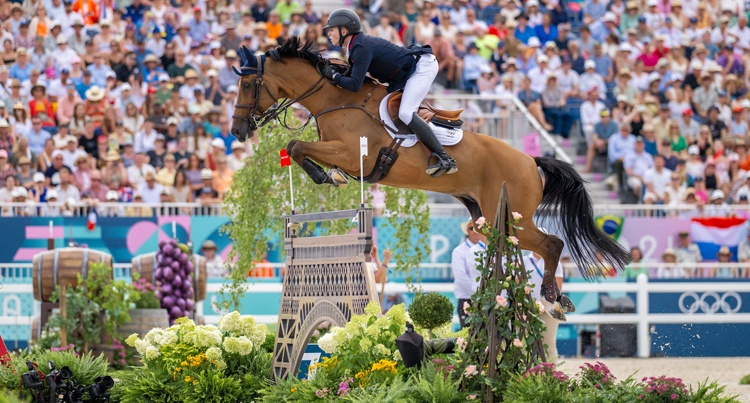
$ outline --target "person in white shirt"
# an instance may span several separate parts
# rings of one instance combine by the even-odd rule
[[[675,251],[671,248],[667,248],[662,255],[662,262],[665,263],[663,266],[659,266],[656,271],[655,277],[659,279],[678,278],[687,278],[687,274],[684,268],[676,265],[677,259]]]
[[[60,151],[62,151],[64,165],[71,167],[76,166],[76,162],[78,158],[87,156],[86,152],[79,148],[78,147],[78,141],[76,137],[72,135],[68,135],[66,139],[66,147]]]
[[[542,335],[543,343],[547,345],[547,362],[554,362],[558,356],[556,344],[556,338],[559,321],[551,316],[547,310],[553,306],[540,296],[540,292],[544,271],[544,259],[538,254],[534,252],[529,252],[523,259],[525,269],[529,272],[528,283],[533,287],[531,293],[532,297],[537,301],[541,302],[545,309],[540,318],[544,324],[545,329]],[[555,279],[559,290],[562,290],[563,282],[563,272],[562,265],[558,262],[555,272]]]
[[[64,34],[60,34],[57,39],[58,48],[53,51],[50,56],[56,69],[61,69],[65,68],[71,71],[72,67],[72,61],[77,55],[73,49],[69,48],[67,42],[67,38]]]
[[[716,189],[711,193],[710,200],[710,204],[706,204],[703,210],[705,216],[710,217],[725,217],[730,216],[732,212],[728,205],[725,201],[726,197],[725,193],[720,189]]]
[[[643,177],[643,181],[646,187],[647,191],[644,197],[644,203],[651,204],[663,204],[667,202],[666,191],[671,181],[672,171],[664,167],[664,157],[660,154],[653,156],[653,167],[647,170]],[[647,200],[654,200],[650,203],[648,203]]]
[[[537,65],[529,70],[528,75],[531,81],[531,90],[532,90],[541,94],[545,91],[547,83],[547,79],[549,75],[554,73],[547,67],[549,60],[546,55],[541,55],[537,57]]]
[[[602,76],[595,72],[596,64],[593,60],[589,59],[584,64],[585,72],[579,78],[579,88],[581,92],[587,94],[592,90],[596,90],[599,99],[606,99],[606,85]]]
[[[582,104],[580,108],[580,115],[581,125],[587,144],[591,144],[594,132],[594,126],[601,121],[601,112],[607,108],[598,98],[598,90],[595,88],[591,88],[587,93],[587,99]]]
[[[161,200],[161,194],[164,187],[156,181],[156,175],[152,172],[148,171],[144,176],[145,183],[141,184],[138,189],[138,193],[140,193],[142,197],[143,203],[159,203]]]
[[[235,172],[239,171],[244,165],[247,154],[245,151],[245,145],[238,141],[234,141],[231,145],[231,149],[232,153],[227,157],[228,168]]]
[[[155,143],[158,133],[153,128],[153,121],[149,120],[144,121],[142,129],[135,134],[134,139],[134,150],[137,154],[141,152],[146,153],[155,149]]]
[[[80,194],[79,189],[72,184],[73,178],[72,174],[67,167],[64,167],[59,170],[60,183],[55,189],[60,200],[70,201],[71,199],[76,202],[80,202]]]
[[[207,277],[223,277],[227,275],[223,259],[217,254],[218,248],[214,241],[210,240],[206,240],[201,247],[201,253],[206,259]]]
[[[130,186],[134,189],[140,188],[145,182],[145,175],[150,172],[155,174],[155,170],[154,167],[147,163],[148,157],[145,152],[137,152],[134,158],[134,164],[127,168],[127,176],[130,182]]]
[[[464,303],[471,305],[471,300],[472,296],[479,286],[477,279],[480,274],[476,269],[476,257],[472,249],[484,240],[486,242],[483,235],[475,231],[475,224],[471,219],[461,224],[461,229],[466,236],[456,248],[452,251],[451,267],[454,279],[454,295],[458,301],[457,308],[457,312],[462,329],[467,326],[466,320],[468,316],[463,307]]]
[[[730,35],[736,38],[735,45],[743,49],[750,49],[750,28],[748,28],[748,16],[743,13],[738,16],[738,21],[737,25],[729,29],[729,35]]]
[[[195,97],[194,92],[199,89],[205,91],[204,87],[199,83],[198,75],[195,70],[188,69],[185,74],[186,84],[182,85],[179,90],[180,98],[185,101],[185,103],[189,105],[195,102]]]
[[[563,92],[566,98],[579,96],[579,90],[578,86],[579,82],[579,74],[571,68],[572,66],[570,58],[563,56],[562,61],[561,68],[553,74],[557,75],[558,86]]]

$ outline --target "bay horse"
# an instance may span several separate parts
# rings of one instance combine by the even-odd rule
[[[389,174],[379,182],[385,185],[445,193],[454,196],[468,208],[473,220],[484,216],[489,224],[493,222],[503,181],[507,184],[511,208],[522,215],[519,224],[518,239],[520,248],[538,252],[545,260],[542,293],[549,302],[554,302],[559,295],[554,276],[563,246],[562,239],[539,230],[532,219],[539,208],[558,216],[572,257],[584,277],[589,278],[599,276],[601,262],[593,256],[598,251],[611,266],[620,269],[629,262],[629,253],[599,229],[594,222],[592,201],[578,172],[569,164],[549,157],[532,157],[491,136],[464,131],[463,140],[445,150],[457,161],[459,172],[434,178],[425,172],[428,153],[420,146],[398,149],[399,155]],[[297,101],[310,112],[317,125],[319,140],[314,142],[292,140],[287,147],[287,152],[317,184],[337,183],[322,167],[338,169],[354,177],[359,177],[360,135],[368,138],[368,155],[364,160],[365,175],[372,171],[380,149],[389,146],[392,140],[378,116],[380,103],[387,94],[387,88],[368,79],[357,93],[345,90],[328,81],[318,72],[327,61],[315,50],[313,42],[302,43],[298,37],[288,39],[282,46],[257,56],[243,46],[240,50],[241,70],[233,69],[239,76],[239,92],[230,131],[241,142],[253,136],[257,128],[278,117],[287,108]]]

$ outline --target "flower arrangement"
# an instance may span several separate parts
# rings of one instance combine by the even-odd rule
[[[165,329],[152,329],[141,339],[135,333],[124,341],[136,349],[143,361],[148,377],[136,372],[126,375],[127,381],[115,392],[121,402],[154,401],[203,401],[201,397],[212,396],[212,401],[252,401],[270,372],[271,354],[262,348],[268,332],[266,325],[256,323],[252,316],[242,315],[235,311],[221,318],[218,325],[197,325],[189,318],[178,318],[173,326]],[[217,400],[212,395],[221,393],[221,398]]]
[[[156,286],[149,282],[143,278],[139,278],[136,282],[135,280],[132,285],[135,292],[139,293],[140,297],[135,303],[135,309],[156,309],[160,308],[160,302],[156,295]]]
[[[737,402],[736,397],[726,395],[723,387],[715,383],[706,382],[689,389],[681,379],[663,376],[657,377],[645,377],[639,382],[631,377],[618,382],[607,366],[601,362],[587,363],[580,367],[580,372],[573,378],[557,370],[553,363],[542,363],[531,368],[523,374],[513,376],[504,394],[504,401],[512,403],[533,401],[556,402],[606,402],[610,401],[645,402],[696,402],[700,401],[711,402]]]

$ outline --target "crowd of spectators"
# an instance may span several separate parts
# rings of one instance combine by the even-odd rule
[[[312,0],[301,4],[294,0],[213,1],[115,0],[113,4],[90,0],[29,0],[0,4],[0,186],[0,201],[138,201],[215,202],[221,199],[253,146],[236,142],[229,130],[238,88],[231,66],[238,67],[237,49],[243,45],[256,52],[276,47],[294,35],[316,43],[326,56],[343,58],[342,51],[327,40],[323,27],[328,15],[316,11]],[[485,94],[514,94],[527,106],[532,115],[554,135],[581,140],[585,144],[588,172],[602,159],[621,198],[656,204],[716,204],[747,203],[750,193],[749,119],[750,103],[747,92],[750,30],[744,1],[738,0],[533,0],[427,1],[361,0],[355,6],[363,21],[363,31],[403,45],[430,45],[439,62],[438,84],[447,88]]]

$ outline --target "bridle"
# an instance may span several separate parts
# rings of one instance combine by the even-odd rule
[[[277,118],[280,114],[285,112],[290,106],[312,95],[324,87],[326,81],[325,77],[321,75],[320,79],[298,97],[293,99],[286,98],[280,103],[265,111],[260,108],[261,87],[265,88],[267,93],[273,99],[278,99],[265,84],[263,77],[266,54],[256,56],[257,67],[251,67],[245,66],[241,67],[241,72],[233,68],[236,74],[242,76],[255,73],[256,76],[254,80],[255,84],[253,91],[253,104],[236,104],[235,109],[244,109],[249,111],[244,117],[234,113],[231,118],[248,123],[250,130],[255,130],[260,127]],[[251,84],[247,82],[242,84],[242,89],[247,90]]]

